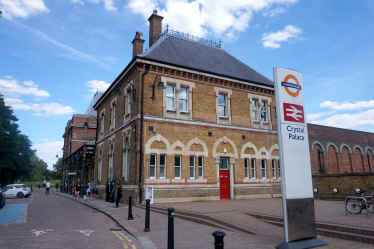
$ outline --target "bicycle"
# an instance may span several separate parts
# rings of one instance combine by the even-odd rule
[[[373,213],[373,209],[372,205],[374,201],[374,194],[373,194],[369,196],[364,196],[363,194],[367,191],[361,191],[361,190],[357,192],[357,194],[361,194],[361,197],[357,198],[358,197],[347,199],[346,206],[347,211],[351,214],[357,214],[361,213],[362,210],[365,209],[371,213]],[[365,202],[366,200],[366,204]]]

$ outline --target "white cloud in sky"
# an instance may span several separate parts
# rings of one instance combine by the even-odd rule
[[[89,87],[91,93],[96,93],[97,91],[102,92],[106,91],[107,89],[111,84],[104,81],[95,80],[91,80],[86,83],[87,87]]]
[[[88,0],[89,2],[97,4],[101,2],[105,3],[104,4],[105,9],[108,11],[115,11],[119,8],[115,7],[113,0]],[[83,0],[71,0],[71,3],[76,4],[84,5],[84,4]]]
[[[273,17],[277,16],[287,11],[285,8],[281,7],[277,7],[277,8],[266,11],[263,12],[263,16],[268,17],[266,16]]]
[[[36,104],[28,103],[27,104],[23,102],[23,100],[15,98],[4,98],[4,101],[6,105],[11,107],[16,110],[21,110],[30,111],[34,112],[35,115],[42,116],[56,116],[70,114],[75,112],[75,111],[72,107],[63,105],[58,103],[40,103]]]
[[[371,109],[364,112],[356,113],[336,114],[322,120],[319,120],[311,121],[311,123],[329,126],[344,128],[355,128],[357,127],[370,125],[374,125],[374,109]]]
[[[291,25],[287,25],[283,30],[275,32],[266,33],[262,34],[262,43],[264,47],[269,47],[274,49],[276,48],[280,48],[280,44],[281,42],[285,42],[297,39],[301,39],[300,36],[302,32],[303,31],[299,28]]]
[[[39,97],[49,97],[50,93],[44,90],[40,90],[36,84],[32,81],[27,81],[23,82],[23,85],[19,84],[17,80],[13,79],[14,78],[10,76],[6,76],[2,79],[0,79],[0,92],[4,95],[18,96],[23,95],[33,95]]]
[[[318,113],[306,114],[306,117],[308,122],[311,121],[315,120],[325,115],[327,113],[325,112],[322,112]]]
[[[48,164],[48,168],[51,169],[53,168],[53,164],[57,162],[58,158],[56,158],[57,153],[61,150],[64,144],[64,143],[60,141],[57,141],[53,142],[47,142],[39,144],[36,144],[31,147],[36,150],[36,154],[37,156],[42,159]],[[59,153],[59,156],[61,156],[61,153]]]
[[[235,39],[237,33],[243,31],[248,27],[254,12],[258,12],[267,9],[276,4],[289,4],[297,2],[297,0],[236,0],[232,1],[222,0],[194,0],[190,1],[186,0],[130,0],[127,5],[133,13],[142,15],[146,21],[153,12],[153,9],[159,9],[158,14],[164,17],[163,24],[169,23],[172,29],[198,36],[205,36],[211,32],[216,36],[222,36],[226,39]]]
[[[84,53],[73,48],[58,41],[57,41],[40,31],[32,28],[26,25],[20,23],[16,23],[20,26],[30,31],[41,39],[62,50],[67,54],[60,54],[61,56],[69,58],[75,60],[87,62],[92,63],[103,68],[110,68],[108,65],[94,58],[90,55]]]
[[[49,9],[46,6],[43,0],[0,0],[0,8],[3,13],[3,17],[7,19],[11,20],[14,18],[22,18],[27,19],[28,17],[37,15],[41,13],[49,13]]]
[[[320,105],[321,108],[330,108],[334,110],[340,110],[338,111],[345,110],[357,110],[362,109],[373,108],[374,106],[374,100],[370,100],[368,101],[362,101],[351,103],[347,102],[347,101],[339,103],[340,102],[325,101],[322,103]]]

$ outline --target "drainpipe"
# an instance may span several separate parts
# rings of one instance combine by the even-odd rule
[[[144,114],[143,110],[144,90],[144,77],[149,71],[150,67],[147,63],[145,66],[146,71],[142,74],[142,83],[141,102],[141,118],[140,137],[140,157],[139,176],[139,204],[143,203],[142,202],[142,198],[143,176],[143,157],[144,159],[143,150],[143,128]]]

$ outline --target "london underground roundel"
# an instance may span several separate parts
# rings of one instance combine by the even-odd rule
[[[293,97],[297,97],[299,95],[301,88],[301,87],[297,79],[294,75],[290,74],[285,77],[283,82],[281,82],[281,84],[285,89],[288,94]],[[296,92],[290,91],[289,87],[290,88],[296,89]],[[290,79],[294,80],[297,83],[288,82]]]

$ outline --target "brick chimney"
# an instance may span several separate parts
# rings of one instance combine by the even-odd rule
[[[157,14],[157,9],[153,10],[153,14],[150,16],[148,20],[150,24],[149,39],[149,48],[155,43],[156,43],[161,36],[162,30],[162,23],[163,17],[158,15]]]
[[[132,58],[133,58],[138,55],[143,53],[143,45],[145,41],[145,40],[142,39],[143,33],[137,31],[134,40],[132,41],[133,47],[133,53]]]

